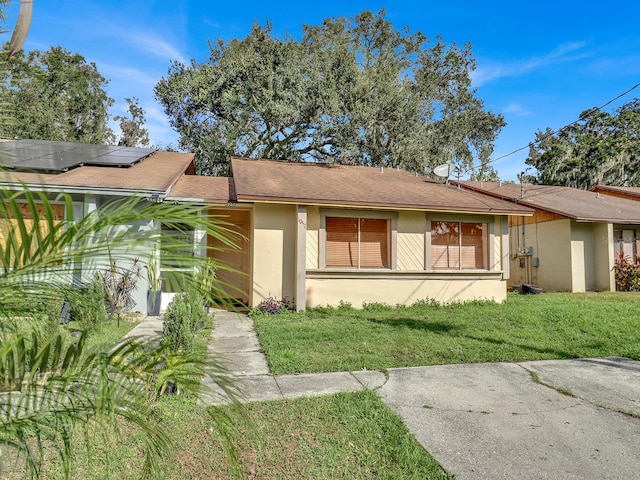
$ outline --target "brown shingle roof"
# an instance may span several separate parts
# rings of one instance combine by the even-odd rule
[[[0,175],[0,183],[7,184],[22,182],[29,184],[44,185],[52,188],[61,187],[85,188],[90,189],[111,189],[158,193],[162,194],[166,193],[191,165],[194,158],[194,154],[158,151],[136,164],[128,168],[120,167],[82,166],[59,174],[40,174],[9,171]]]
[[[186,175],[181,177],[171,190],[167,198],[169,199],[184,200],[208,204],[226,204],[237,201],[235,194],[234,187],[232,179],[225,177],[212,177],[202,176]]]
[[[597,185],[590,190],[597,192],[602,192],[603,194],[622,195],[627,197],[631,197],[640,199],[640,187],[629,187],[613,186]]]
[[[532,185],[527,184],[523,186],[513,183],[477,182],[466,181],[461,183],[463,187],[475,191],[485,193],[494,197],[510,200],[519,204],[540,209],[574,219],[581,222],[600,222],[628,224],[640,224],[640,208],[636,201],[611,196],[601,195],[595,192],[560,186]]]
[[[528,208],[435,182],[401,170],[354,166],[332,165],[312,163],[248,159],[234,157],[231,161],[233,175],[238,201],[282,202],[321,205],[370,207],[465,212],[527,215],[533,213]]]

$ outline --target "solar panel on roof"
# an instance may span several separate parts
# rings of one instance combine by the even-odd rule
[[[40,140],[19,140],[17,141],[0,142],[0,165],[11,169],[23,171],[42,171],[59,173],[83,165],[128,167],[142,160],[156,151],[156,149],[145,148],[82,144],[70,142],[59,142]]]
[[[77,165],[76,161],[71,159],[61,158],[57,156],[46,155],[36,158],[34,158],[15,163],[12,168],[18,170],[27,170],[50,171],[65,171]]]

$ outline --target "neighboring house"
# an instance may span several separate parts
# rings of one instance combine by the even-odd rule
[[[21,189],[24,184],[34,191],[50,193],[52,200],[60,191],[69,194],[73,201],[73,218],[79,219],[89,212],[115,199],[137,195],[142,201],[163,201],[170,189],[182,176],[195,173],[193,155],[158,151],[146,149],[45,141],[23,140],[0,142],[0,163],[8,169],[0,175],[0,184],[4,187]],[[146,310],[146,277],[142,277],[134,298],[138,310]],[[65,206],[61,203],[54,206],[57,219],[61,221],[70,216],[65,210]],[[150,221],[148,225],[137,225],[138,228],[153,229],[161,228]]]
[[[637,228],[619,228],[614,231],[614,249],[616,255],[622,255],[632,261],[638,261],[640,253],[640,230]],[[591,191],[607,195],[636,201],[640,201],[640,187],[626,187],[598,185],[592,188]]]
[[[623,250],[633,258],[637,255],[640,230],[640,204],[633,200],[568,187],[486,182],[461,182],[463,188],[532,208],[536,211],[532,217],[510,217],[511,276],[508,285],[513,286],[529,283],[537,285],[548,291],[615,291],[614,263],[619,251]]]
[[[202,232],[187,232],[197,254],[204,254],[233,268],[234,272],[217,271],[217,278],[224,283],[227,296],[252,307],[268,297],[292,299],[298,309],[347,302],[359,308],[365,302],[404,304],[427,299],[447,302],[480,299],[505,300],[509,275],[509,219],[531,216],[532,209],[446,185],[401,170],[236,158],[231,159],[231,178],[194,176],[194,155],[188,154],[53,142],[20,141],[0,143],[0,158],[12,169],[2,184],[11,186],[21,181],[37,191],[70,193],[74,201],[75,218],[116,198],[135,196],[143,200],[195,203],[202,206],[203,213],[225,220],[241,237],[237,249],[228,249]],[[146,284],[139,286],[135,299],[140,309],[146,304]],[[161,264],[160,277],[170,277],[171,269]],[[164,226],[150,224],[142,227],[159,230]],[[168,291],[162,298],[165,307],[171,296]]]
[[[598,185],[591,188],[591,191],[598,192],[607,195],[630,199],[633,200],[640,201],[640,187],[633,187],[611,186]]]

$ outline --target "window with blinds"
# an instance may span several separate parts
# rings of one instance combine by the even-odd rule
[[[486,223],[476,223],[441,221],[432,221],[431,226],[431,269],[469,270],[487,269],[488,257],[487,233],[488,229]]]
[[[389,220],[385,219],[342,217],[331,217],[327,216],[326,223],[325,263],[327,267],[362,268],[390,268],[390,241]]]

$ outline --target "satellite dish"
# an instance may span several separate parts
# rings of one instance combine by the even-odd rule
[[[433,169],[433,173],[438,176],[447,178],[452,173],[453,169],[453,165],[449,163],[448,163],[437,166]]]

